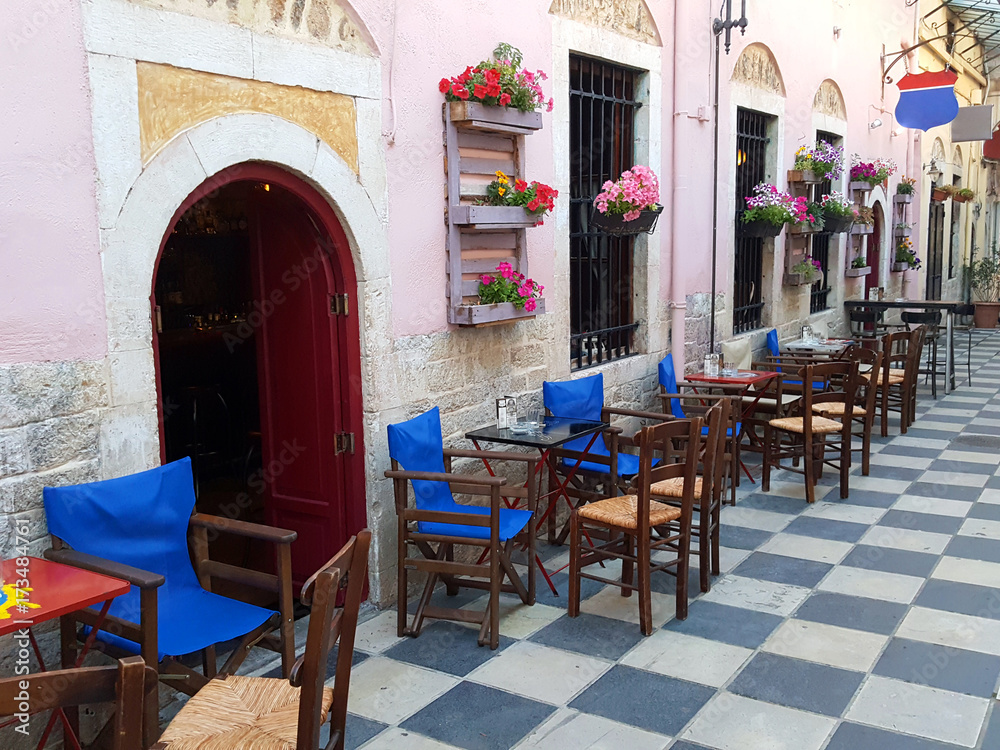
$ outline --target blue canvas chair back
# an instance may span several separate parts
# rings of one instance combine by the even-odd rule
[[[389,454],[405,471],[412,471],[444,473],[443,442],[439,407],[435,408],[410,420],[387,426]],[[417,510],[459,513],[478,515],[488,515],[491,510],[486,507],[459,504],[455,500],[448,483],[438,481],[412,480]],[[417,528],[421,533],[436,534],[479,539],[489,539],[489,527],[426,522],[420,521]],[[517,534],[526,526],[531,515],[530,511],[501,508],[499,520],[500,540],[504,541]]]
[[[569,381],[543,382],[543,403],[552,415],[557,417],[574,418],[595,421],[600,421],[604,402],[603,373]],[[591,442],[591,436],[588,435],[566,443],[564,447],[570,450],[584,451]],[[589,450],[594,454],[607,456],[611,454],[604,441],[603,436],[599,434]]]
[[[678,389],[676,375],[672,358],[672,354],[667,354],[660,362],[658,368],[658,377],[659,383],[664,389],[666,393],[678,393]],[[682,419],[686,417],[679,398],[674,398],[670,400],[670,406],[671,414],[676,418]]]
[[[770,355],[775,356],[780,356],[780,349],[777,330],[772,328],[766,335],[766,344]]]
[[[273,613],[268,610],[207,592],[200,585],[189,557],[187,532],[195,501],[190,458],[183,459],[143,472],[119,478],[68,487],[44,487],[43,496],[49,531],[78,551],[163,575],[166,582],[156,591],[159,618],[158,639],[160,655],[184,655],[223,641],[242,636],[264,623]],[[134,623],[139,623],[139,593],[135,586],[129,593],[114,600],[108,613]],[[137,652],[137,644],[102,632],[99,638]]]

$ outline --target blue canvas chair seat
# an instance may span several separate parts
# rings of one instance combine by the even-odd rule
[[[197,528],[202,535],[207,527],[290,545],[295,538],[295,532],[192,513],[196,504],[190,458],[184,459],[126,477],[67,487],[44,487],[43,496],[49,531],[54,538],[54,548],[45,554],[56,561],[80,565],[129,580],[133,585],[128,593],[113,600],[108,614],[133,625],[125,637],[100,630],[98,638],[129,653],[140,653],[149,665],[170,657],[204,651],[205,676],[174,663],[172,671],[183,670],[172,686],[193,694],[216,672],[214,645],[242,637],[225,669],[230,674],[241,665],[251,645],[262,640],[269,630],[280,630],[283,670],[289,675],[294,658],[290,569],[284,561],[291,560],[287,550],[278,555],[278,576],[267,576],[269,590],[279,589],[282,613],[214,594],[203,588],[193,565],[188,543],[189,527]],[[143,597],[154,604],[155,622],[151,621],[139,604]],[[146,729],[146,737],[156,733],[156,711]],[[202,561],[206,547],[194,555],[197,565]],[[156,707],[156,691],[152,691],[151,706]],[[141,635],[142,642],[132,640],[133,632]],[[212,571],[213,578],[225,575]]]
[[[481,624],[479,643],[495,649],[499,646],[499,592],[517,593],[525,604],[534,603],[534,527],[532,523],[534,499],[529,496],[530,509],[500,508],[500,489],[504,479],[451,474],[446,467],[439,408],[435,408],[410,420],[387,426],[389,454],[394,468],[385,474],[394,480],[400,545],[397,635],[419,635],[425,617],[469,621],[469,611],[428,605],[438,580],[444,580],[449,594],[457,593],[458,587],[489,588],[490,593]],[[427,571],[429,575],[411,625],[407,625],[407,584],[408,568]],[[485,549],[479,562],[489,558],[490,565],[479,565],[483,573],[469,572],[469,565],[453,561],[454,540],[462,540]],[[527,529],[529,587],[525,587],[516,574],[509,557],[515,538]],[[490,506],[467,505],[456,502],[451,487],[452,482],[490,496]],[[475,525],[421,517],[427,513],[445,513],[470,519],[489,519],[489,525]],[[485,459],[501,455],[507,460],[518,460],[517,456],[484,452],[476,453]],[[410,510],[407,504],[407,483],[413,488],[415,510]],[[408,555],[410,546],[415,546],[428,562]],[[529,480],[533,481],[535,458],[528,461]],[[499,546],[492,544],[491,535],[494,526],[498,532]],[[417,473],[434,475],[433,479],[415,477]],[[499,570],[499,576],[493,577],[492,570]],[[503,584],[505,576],[511,583]]]

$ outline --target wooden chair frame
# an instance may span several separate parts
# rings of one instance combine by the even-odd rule
[[[533,604],[535,589],[535,537],[537,502],[537,471],[538,457],[527,454],[508,452],[445,450],[445,473],[404,471],[393,458],[391,470],[385,472],[385,476],[393,480],[398,529],[397,549],[398,565],[397,635],[418,636],[426,618],[467,622],[480,625],[479,644],[495,649],[499,646],[499,596],[501,592],[517,594],[525,604]],[[446,482],[455,494],[489,497],[489,515],[421,510],[408,504],[408,484],[414,480]],[[524,488],[508,487],[506,478],[494,476],[484,477],[451,473],[452,457],[473,457],[487,461],[508,461],[525,463],[528,482]],[[525,530],[503,543],[499,540],[499,515],[502,497],[524,497],[531,515]],[[438,580],[445,582],[448,595],[456,595],[461,587],[488,591],[488,603],[484,611],[441,607],[429,604]],[[489,539],[477,539],[419,532],[419,522],[451,524],[489,528]],[[427,578],[411,624],[407,625],[409,570],[426,572]],[[528,561],[527,586],[521,580],[511,562],[511,554],[516,543],[526,545]],[[484,552],[485,565],[455,561],[454,545],[477,547]],[[410,547],[415,547],[421,556],[410,556]]]
[[[147,664],[157,665],[160,679],[174,689],[192,696],[217,674],[233,674],[247,657],[252,646],[260,646],[281,654],[283,676],[288,676],[292,668],[295,650],[290,545],[297,537],[296,532],[222,517],[193,513],[190,520],[189,535],[194,569],[202,586],[210,592],[212,579],[234,582],[277,594],[279,611],[239,640],[222,668],[218,669],[214,643],[202,650],[202,675],[170,657],[159,660],[157,624],[158,620],[157,590],[165,581],[164,576],[71,549],[59,537],[51,536],[53,547],[44,553],[47,559],[125,580],[140,590],[139,625],[110,615],[105,618],[102,630],[135,642]],[[276,574],[263,573],[211,560],[208,554],[208,532],[230,534],[272,543],[276,548]],[[98,612],[86,609],[61,618],[62,663],[65,668],[74,663],[78,646],[78,624],[94,627],[98,619]],[[148,746],[158,737],[158,690],[154,689],[147,698],[144,739]],[[101,648],[110,655],[119,658],[132,655],[112,645],[102,643]]]
[[[882,352],[856,345],[848,348],[843,358],[857,363],[859,368],[857,383],[858,390],[863,392],[863,396],[855,398],[855,404],[860,405],[864,411],[864,415],[852,415],[852,436],[861,439],[861,448],[851,448],[852,453],[860,451],[862,459],[862,476],[868,476],[870,472],[871,439],[874,428],[874,420],[878,405],[879,388],[861,376],[861,366],[867,366],[869,372],[879,372],[882,368]]]

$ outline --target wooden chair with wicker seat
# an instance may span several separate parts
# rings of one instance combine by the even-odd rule
[[[283,750],[320,748],[320,728],[328,718],[331,724],[330,737],[325,750],[344,750],[348,692],[358,615],[367,577],[370,530],[364,529],[354,537],[302,587],[301,601],[312,606],[304,654],[295,662],[290,679],[222,675],[212,680],[183,706],[151,750],[197,750],[201,748],[216,750]],[[325,687],[329,653],[339,638],[333,689]],[[337,599],[342,593],[344,605],[337,607]]]
[[[852,436],[861,439],[861,448],[851,448],[852,452],[860,452],[862,459],[862,475],[868,476],[870,472],[871,438],[874,427],[874,419],[877,408],[878,388],[873,386],[870,379],[863,377],[864,373],[880,371],[883,352],[855,345],[848,348],[844,354],[844,359],[858,363],[858,391],[856,395],[852,419]],[[843,420],[844,407],[836,402],[814,403],[813,411],[823,416]]]
[[[631,596],[632,591],[639,592],[639,624],[643,635],[653,634],[650,574],[666,570],[676,575],[676,617],[686,619],[688,598],[687,586],[691,530],[702,425],[701,417],[688,420],[672,420],[644,427],[639,434],[640,451],[636,493],[604,499],[575,509],[571,513],[571,540],[568,612],[570,617],[578,617],[580,608],[580,579],[586,578],[621,587],[623,596]],[[653,500],[650,488],[656,482],[675,478],[681,480],[684,488],[679,507]],[[610,558],[622,559],[621,580],[612,580],[583,572],[581,568]],[[676,522],[678,531],[654,540],[650,530]],[[652,560],[653,551],[672,550],[677,554],[668,561]],[[683,445],[683,462],[668,463],[667,458],[676,455],[678,445]],[[637,583],[633,583],[633,564],[637,567]],[[582,537],[589,528],[589,540]]]
[[[802,383],[803,397],[791,416],[771,420],[766,426],[762,481],[762,491],[769,491],[772,466],[804,474],[807,503],[815,502],[815,487],[824,462],[834,466],[840,470],[840,493],[842,498],[848,497],[851,438],[851,420],[841,422],[816,414],[814,404],[842,402],[843,413],[852,413],[857,382],[857,363],[840,361],[802,367],[799,373]],[[815,383],[827,383],[835,376],[841,379],[844,388],[837,391],[824,389],[817,393]],[[802,459],[803,469],[792,466],[781,466],[781,459]],[[838,435],[840,440],[827,440]],[[836,458],[826,458],[832,454]]]
[[[900,411],[900,432],[904,435],[915,417],[916,391],[917,372],[925,327],[921,326],[911,332],[901,331],[883,335],[881,349],[881,363],[876,380],[878,392],[877,400],[880,414],[880,431],[882,437],[888,437],[888,419],[890,411]],[[873,377],[873,373],[864,373],[860,376],[866,380]]]

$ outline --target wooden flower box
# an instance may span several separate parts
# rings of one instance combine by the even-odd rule
[[[872,234],[874,230],[874,225],[865,224],[856,222],[853,226],[850,232],[852,236],[859,236]]]
[[[805,274],[798,273],[794,273],[786,271],[783,276],[783,283],[788,286],[810,286],[819,279],[806,280]]]
[[[872,270],[870,266],[866,266],[861,268],[855,268],[851,267],[845,270],[845,277],[861,277],[866,276],[870,274]]]
[[[855,192],[869,192],[872,190],[873,186],[869,183],[865,181],[851,181],[848,186],[850,191]]]
[[[823,181],[821,176],[817,175],[811,170],[788,170],[787,175],[787,182],[792,183],[817,184]]]
[[[807,222],[802,222],[795,224],[786,224],[786,234],[791,235],[802,235],[815,234],[823,230]]]
[[[465,326],[485,326],[531,319],[538,315],[545,313],[545,304],[544,299],[536,299],[536,309],[530,312],[523,309],[517,309],[511,302],[483,305],[463,305],[452,308],[450,323]]]
[[[904,262],[905,263],[899,263],[895,262],[891,264],[890,270],[893,272],[904,272],[909,270],[909,264]]]
[[[461,128],[518,134],[529,134],[543,128],[541,112],[522,112],[517,109],[468,101],[449,102],[451,121]]]
[[[897,194],[893,196],[893,203],[898,204],[910,204],[914,198],[914,194]]]
[[[528,213],[524,208],[517,206],[494,206],[458,205],[450,208],[452,223],[479,229],[509,229],[534,227],[542,218]]]
[[[912,232],[912,228],[901,229],[899,228],[894,228],[894,237],[899,238],[910,237]]]

